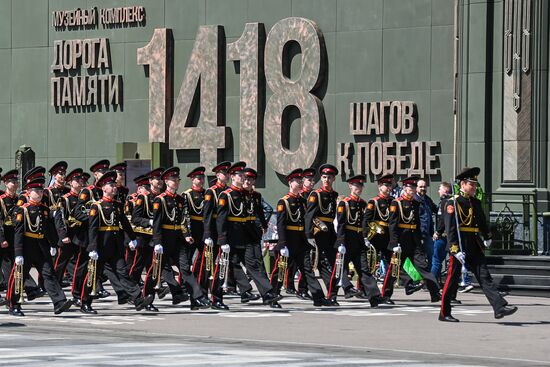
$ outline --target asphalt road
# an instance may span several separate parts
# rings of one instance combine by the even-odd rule
[[[362,300],[341,301],[339,308],[316,308],[309,302],[289,296],[280,301],[284,309],[274,310],[258,303],[240,304],[240,298],[226,298],[230,312],[219,312],[211,310],[191,311],[188,304],[172,306],[169,297],[155,301],[160,313],[137,312],[129,305],[119,306],[114,296],[94,303],[99,315],[83,315],[76,309],[58,316],[53,316],[53,308],[47,297],[23,305],[26,317],[16,318],[0,310],[0,365],[59,366],[60,362],[72,366],[98,366],[121,365],[144,366],[245,366],[285,365],[292,366],[419,366],[426,365],[529,366],[550,365],[550,299],[507,296],[509,303],[519,306],[519,311],[508,318],[497,320],[483,295],[471,293],[459,295],[464,304],[454,308],[453,315],[461,320],[458,324],[438,322],[439,305],[430,303],[428,293],[422,291],[407,297],[400,288],[393,297],[397,305],[372,309]]]

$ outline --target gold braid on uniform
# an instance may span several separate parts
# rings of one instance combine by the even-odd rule
[[[301,217],[301,213],[299,209],[299,208],[295,211],[297,212],[293,214],[290,208],[290,206],[288,200],[283,198],[284,199],[282,199],[285,204],[287,215],[288,218],[291,222],[298,223]]]
[[[458,202],[458,200],[456,200],[456,204],[460,221],[461,224],[465,226],[470,226],[472,222],[473,218],[473,211],[471,206],[468,210],[468,215],[465,215],[464,212]]]
[[[243,214],[244,208],[243,202],[240,203],[240,208],[238,209],[238,213],[236,213],[236,209],[237,210],[232,198],[231,193],[228,193],[227,195],[228,199],[229,209],[232,216],[238,217]]]
[[[203,200],[199,206],[196,206],[189,190],[185,193],[186,194],[188,201],[190,204],[193,210],[197,215],[201,215],[202,213],[203,208],[204,204],[204,202]]]
[[[353,225],[357,224],[357,220],[359,219],[359,210],[356,214],[355,217],[353,217],[351,216],[351,212],[349,204],[349,202],[344,200],[344,204],[346,208],[347,214],[347,222],[349,225]]]
[[[113,226],[115,221],[114,212],[115,211],[111,212],[111,214],[109,220],[106,219],[100,202],[97,202],[96,204],[98,208],[100,215],[101,218],[106,226]]]
[[[31,221],[29,213],[27,207],[23,207],[24,215],[25,213],[26,222],[28,223],[29,229],[30,232],[37,233],[40,225],[41,219],[40,213],[37,217],[36,220],[37,221],[33,224]]]
[[[166,202],[163,196],[159,196],[160,199],[163,205],[163,208],[166,215],[170,222],[173,223],[175,219],[176,215],[176,207],[172,208],[172,212],[168,214]]]
[[[386,213],[383,215],[379,207],[378,200],[374,200],[375,207],[378,214],[381,220],[387,222],[389,219],[390,213],[388,208],[386,208]]]
[[[414,219],[414,212],[412,209],[411,211],[408,216],[409,217],[404,217],[402,204],[401,201],[397,200],[397,203],[399,207],[400,217],[403,223],[408,224]]]
[[[320,193],[317,191],[314,192],[317,194],[318,200],[319,209],[321,213],[325,215],[329,214],[332,210],[332,202],[330,202],[327,209],[323,209]]]

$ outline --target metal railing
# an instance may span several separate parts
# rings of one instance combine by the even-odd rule
[[[495,221],[490,223],[493,230],[495,239],[493,243],[492,249],[497,249],[511,251],[519,249],[528,250],[531,255],[538,255],[538,219],[537,190],[535,189],[530,193],[495,193],[491,194],[487,193],[485,197],[485,210],[488,219],[496,217]],[[516,238],[516,229],[519,225],[522,230],[520,236]]]

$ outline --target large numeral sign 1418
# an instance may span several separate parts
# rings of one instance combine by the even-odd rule
[[[295,167],[310,167],[317,158],[325,123],[323,105],[316,92],[327,73],[325,43],[321,32],[314,22],[308,19],[292,17],[284,19],[275,24],[266,37],[263,23],[247,23],[240,39],[226,46],[224,28],[220,25],[199,27],[193,48],[172,116],[171,111],[171,87],[173,83],[173,40],[171,30],[166,28],[156,29],[150,42],[137,50],[137,64],[149,66],[149,142],[169,142],[170,149],[200,149],[200,163],[210,169],[216,164],[218,149],[225,149],[229,128],[225,126],[225,60],[239,62],[240,78],[240,159],[246,161],[250,166],[257,167],[262,140],[259,134],[263,129],[263,143],[266,160],[277,173],[285,174]],[[298,148],[291,151],[287,145],[289,129],[288,111],[292,107],[299,111],[301,122],[301,134]],[[299,44],[302,56],[297,78],[290,79],[290,57],[288,49],[292,42]],[[272,93],[264,109],[266,81]]]

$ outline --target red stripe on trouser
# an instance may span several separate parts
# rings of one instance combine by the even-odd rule
[[[328,298],[332,297],[330,296],[332,291],[333,280],[335,275],[336,265],[336,261],[333,267],[333,271],[332,271],[330,280],[329,287],[327,295],[327,299]]]
[[[56,261],[54,267],[54,271],[57,270],[58,266],[58,264],[61,254],[62,250],[60,247],[59,250],[57,254]]]
[[[190,272],[194,275],[195,275],[196,265],[198,259],[198,255],[197,258],[196,256],[193,262],[193,266],[192,271],[190,268]]]
[[[298,280],[298,285],[301,281],[302,277],[302,272],[300,269],[299,275],[300,273]]]
[[[75,266],[73,274],[72,282],[71,287],[71,294],[73,294],[76,281],[76,277],[77,271],[79,265],[81,253],[80,249],[79,252]]]
[[[129,274],[131,277],[135,268],[136,262],[138,257],[138,253],[139,249],[137,247],[135,250],[133,262],[130,270]]]
[[[278,269],[277,270],[280,255],[278,255],[271,273],[270,278],[270,282],[272,282],[274,274],[275,274]]]
[[[454,270],[454,264],[455,260],[454,256],[451,256],[450,259],[449,264],[449,268],[447,274],[447,278],[444,287],[442,295],[441,308],[440,312],[442,316],[446,316],[444,313],[444,304],[446,295],[449,288],[450,283],[453,276]]]
[[[129,250],[127,247],[125,251],[125,255],[124,259],[125,257],[125,261],[126,263],[128,262]]]
[[[389,278],[391,274],[391,270],[392,266],[391,260],[390,262],[387,269],[386,270],[386,277],[385,275],[382,291],[381,297],[385,297],[385,292],[387,283]]]
[[[218,281],[220,280],[217,278],[218,274],[219,266],[219,262],[221,258],[221,246],[218,253],[218,261],[216,264],[212,282],[211,294],[212,298],[212,302],[214,302],[214,289]]]
[[[202,280],[202,276],[205,257],[205,252],[203,248],[201,259],[199,273],[198,278],[198,282],[201,287],[203,282]]]
[[[8,282],[8,292],[7,290],[6,298],[11,301],[13,288],[13,284],[14,280],[13,277],[16,265],[14,264],[10,273],[9,279]]]
[[[154,264],[151,264],[146,275],[142,292],[144,298],[145,297],[147,296],[146,291],[149,278],[151,272],[154,266]],[[161,272],[162,274],[162,269]]]

